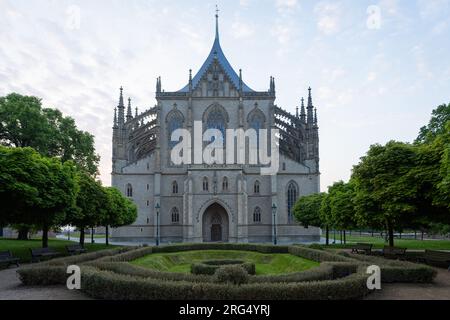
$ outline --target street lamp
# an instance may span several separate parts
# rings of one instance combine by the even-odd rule
[[[277,207],[275,203],[272,205],[273,221],[273,244],[276,245],[277,245],[277,234],[276,217]]]
[[[156,221],[157,225],[156,234],[156,245],[159,246],[160,242],[160,229],[159,231],[160,226],[159,215],[159,211],[161,207],[160,206],[158,202],[155,207],[156,209]]]

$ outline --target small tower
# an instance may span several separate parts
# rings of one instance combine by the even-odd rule
[[[122,128],[125,122],[125,108],[123,96],[123,87],[121,87],[120,90],[120,94],[118,108],[117,106],[118,112],[118,127],[121,128]]]
[[[300,118],[302,122],[302,123],[306,123],[306,111],[304,103],[304,99],[302,96],[301,103],[301,113]]]
[[[312,126],[314,122],[314,108],[312,100],[312,95],[311,91],[312,91],[311,87],[309,87],[308,103],[307,110],[307,121],[308,125]]]
[[[127,114],[126,118],[127,122],[132,120],[133,119],[132,112],[131,102],[131,98],[128,98],[128,103]]]

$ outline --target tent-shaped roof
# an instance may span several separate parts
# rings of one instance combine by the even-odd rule
[[[220,44],[219,35],[218,20],[218,16],[216,13],[216,34],[213,46],[211,51],[206,60],[198,72],[192,80],[192,87],[196,88],[203,77],[207,72],[209,68],[216,58],[218,62],[223,69],[230,80],[236,88],[239,88],[240,78],[238,74],[234,70],[228,61],[224,54]],[[255,92],[244,83],[242,83],[242,88],[243,92]],[[189,84],[182,89],[178,92],[189,92]]]

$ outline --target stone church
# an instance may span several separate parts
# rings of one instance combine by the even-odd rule
[[[243,80],[242,71],[235,71],[226,58],[220,44],[219,37],[218,15],[216,13],[216,32],[212,50],[195,77],[190,70],[187,86],[177,91],[164,91],[160,76],[156,82],[156,106],[142,112],[133,109],[130,98],[126,104],[122,87],[118,106],[115,110],[113,132],[112,183],[137,205],[139,214],[136,222],[132,225],[112,230],[112,240],[147,243],[208,242],[279,243],[311,242],[320,240],[320,230],[312,227],[304,228],[294,220],[293,207],[297,198],[320,192],[319,143],[317,113],[314,107],[310,87],[307,102],[303,99],[295,114],[291,114],[275,104],[276,96],[275,79],[271,77],[268,91],[253,91]],[[189,164],[175,165],[171,157],[171,151],[176,143],[170,138],[175,130],[182,128],[193,131],[194,123],[199,121],[203,124],[203,130],[214,128],[223,132],[227,129],[278,129],[279,167],[275,175],[261,175],[260,166],[248,164]],[[247,156],[251,152],[244,147]]]

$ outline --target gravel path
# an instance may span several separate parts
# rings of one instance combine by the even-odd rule
[[[366,298],[366,300],[450,300],[450,272],[444,269],[437,269],[438,274],[433,284],[382,284],[382,290],[373,293]]]
[[[27,287],[22,285],[16,272],[17,269],[0,270],[0,300],[83,300],[90,299],[80,292],[75,290],[73,291],[69,290],[63,286],[37,287]]]

